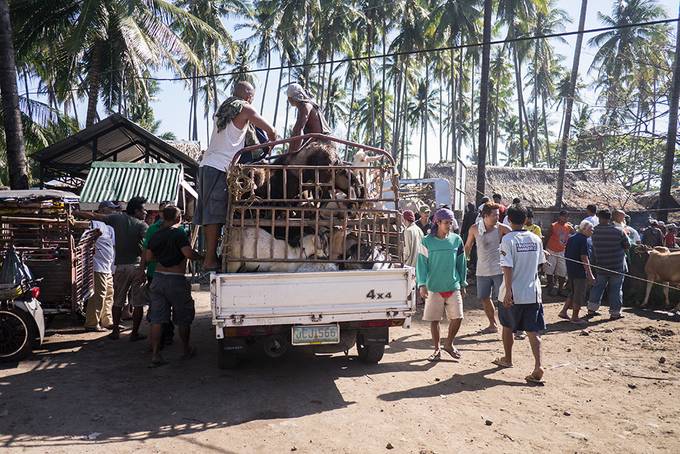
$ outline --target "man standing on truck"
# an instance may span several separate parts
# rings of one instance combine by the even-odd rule
[[[500,263],[500,255],[499,248],[502,237],[511,231],[508,227],[499,222],[499,205],[488,201],[482,208],[480,220],[469,229],[465,248],[466,256],[470,257],[474,245],[477,245],[476,277],[477,283],[477,295],[483,306],[490,325],[479,332],[483,334],[498,333],[498,327],[496,322],[495,309],[492,299],[497,297],[502,280],[502,273]]]
[[[160,348],[162,329],[162,324],[170,322],[171,310],[173,321],[177,326],[183,346],[183,359],[188,359],[195,355],[195,350],[190,344],[190,327],[195,315],[194,302],[191,295],[191,286],[185,275],[186,263],[187,259],[194,260],[202,259],[201,255],[192,249],[186,233],[179,225],[181,221],[181,212],[175,205],[167,205],[163,211],[163,223],[158,231],[152,237],[149,242],[145,257],[147,262],[157,262],[152,283],[150,289],[150,309],[152,356],[150,367],[157,367],[168,363],[160,355]]]
[[[305,134],[313,133],[330,134],[331,130],[324,117],[319,106],[300,84],[294,83],[288,86],[287,93],[289,103],[297,109],[297,119],[291,133],[291,137],[299,136]],[[289,152],[293,152],[298,150],[302,144],[302,140],[295,140],[290,143]]]
[[[197,189],[198,194],[193,223],[203,227],[206,245],[206,255],[202,265],[207,277],[210,272],[219,271],[220,266],[216,251],[222,226],[226,223],[227,211],[227,187],[226,174],[233,158],[242,148],[259,143],[254,127],[262,128],[270,141],[276,140],[276,131],[256,111],[251,105],[255,95],[255,89],[249,82],[241,81],[235,85],[233,95],[223,102],[214,117],[214,124],[209,145],[200,162]]]
[[[440,322],[445,314],[449,321],[448,336],[445,340],[443,350],[455,359],[459,359],[461,354],[453,345],[453,341],[461,325],[463,317],[463,297],[465,293],[467,264],[462,240],[459,235],[451,232],[451,227],[455,214],[449,209],[441,208],[435,213],[433,230],[422,240],[416,271],[417,283],[421,297],[426,301],[422,320],[431,322],[431,330],[434,347],[434,352],[428,357],[428,361],[437,361],[441,360],[440,337]]]

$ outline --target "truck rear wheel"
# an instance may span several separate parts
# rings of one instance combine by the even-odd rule
[[[357,334],[357,343],[356,345],[358,353],[359,360],[364,363],[371,364],[377,364],[382,358],[384,354],[385,346],[384,344],[366,344],[362,334]]]
[[[35,330],[34,323],[29,314],[17,308],[9,308],[5,309],[0,309],[0,362],[12,362],[19,361],[29,356],[32,351],[35,334]]]
[[[240,361],[240,357],[235,352],[226,350],[224,348],[223,339],[218,339],[218,368],[223,370],[234,369],[239,365]]]

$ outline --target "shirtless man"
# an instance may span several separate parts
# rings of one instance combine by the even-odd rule
[[[235,154],[244,147],[258,143],[254,127],[262,128],[270,141],[276,140],[276,131],[257,112],[251,105],[255,95],[255,89],[249,82],[241,81],[235,85],[233,95],[223,102],[214,117],[214,123],[210,143],[200,162],[197,189],[198,195],[193,222],[197,225],[201,225],[204,229],[206,244],[206,253],[202,268],[206,273],[219,270],[220,266],[216,252],[222,225],[226,222],[227,210],[227,190],[226,173]]]
[[[483,334],[497,333],[498,329],[492,297],[497,297],[503,278],[500,262],[499,246],[503,236],[511,231],[509,227],[499,222],[499,205],[492,202],[487,202],[481,208],[481,219],[469,229],[465,249],[466,256],[470,257],[473,245],[477,243],[477,261],[476,265],[477,295],[483,304],[485,313],[490,325],[479,333]]]
[[[289,103],[297,108],[297,120],[292,130],[291,137],[299,136],[304,134],[315,133],[330,134],[330,128],[321,113],[319,106],[305,90],[301,85],[295,83],[288,85],[287,94]],[[302,140],[295,140],[290,143],[290,153],[298,150],[302,144]]]

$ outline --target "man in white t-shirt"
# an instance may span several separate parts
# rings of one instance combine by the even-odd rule
[[[218,258],[216,253],[221,227],[226,223],[227,209],[227,187],[226,174],[236,153],[245,147],[259,143],[257,139],[254,127],[262,129],[270,141],[276,140],[276,131],[256,111],[250,104],[255,97],[255,89],[249,82],[241,81],[235,85],[233,95],[222,103],[214,117],[214,123],[210,143],[200,162],[197,190],[198,194],[193,223],[203,226],[206,244],[206,251],[203,267],[205,272],[216,271],[220,269]]]
[[[86,331],[102,332],[113,327],[112,317],[113,295],[113,277],[115,254],[115,233],[114,228],[101,221],[93,220],[90,227],[99,231],[100,233],[95,242],[94,265],[94,291],[87,303],[86,316],[84,327]],[[104,201],[99,204],[97,212],[106,215],[112,214],[119,208],[114,202]]]
[[[594,227],[598,225],[599,223],[599,219],[597,216],[597,209],[596,205],[592,204],[590,204],[586,207],[586,211],[587,217],[583,220],[586,220],[590,222],[593,226]]]
[[[500,288],[499,297],[502,303],[499,307],[499,320],[503,328],[502,336],[505,355],[495,360],[494,364],[504,368],[512,367],[513,332],[521,330],[526,331],[535,361],[534,371],[524,379],[531,383],[540,383],[544,374],[541,358],[541,343],[540,332],[545,330],[540,281],[538,275],[539,268],[545,261],[542,242],[536,235],[523,229],[527,211],[520,205],[513,205],[508,210],[512,231],[502,238],[500,247],[501,263],[503,274],[503,282]]]

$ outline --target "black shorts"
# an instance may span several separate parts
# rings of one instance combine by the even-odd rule
[[[498,310],[500,324],[504,327],[512,329],[514,331],[539,332],[546,330],[544,318],[543,306],[539,303],[529,304],[513,304],[508,310],[500,303]]]

